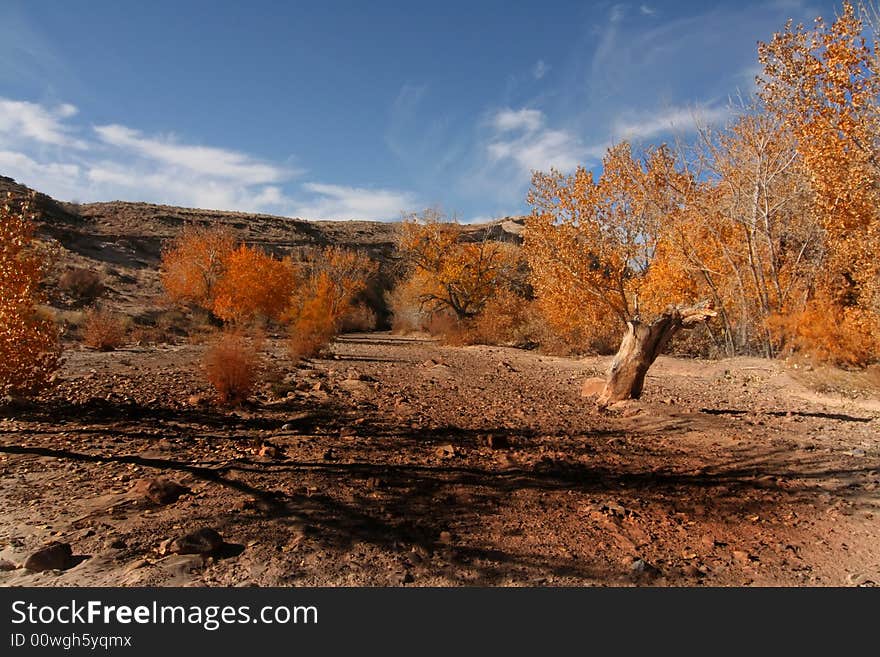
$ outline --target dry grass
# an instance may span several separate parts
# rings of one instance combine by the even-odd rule
[[[82,336],[83,344],[103,352],[112,351],[123,345],[128,336],[129,323],[127,319],[117,314],[98,309],[92,309],[86,313]]]
[[[376,313],[369,307],[362,303],[351,307],[347,313],[343,316],[340,328],[341,332],[368,332],[376,329],[377,321]]]
[[[203,361],[206,378],[215,390],[217,401],[223,404],[238,404],[248,399],[258,382],[262,359],[254,342],[237,333],[226,333],[206,350]]]
[[[58,288],[81,303],[88,304],[92,303],[98,299],[105,291],[105,287],[99,274],[91,270],[83,268],[74,268],[68,270],[59,277],[58,284]]]

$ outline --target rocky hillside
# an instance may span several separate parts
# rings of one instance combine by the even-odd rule
[[[55,260],[55,277],[74,267],[86,268],[100,273],[108,290],[104,303],[136,317],[144,308],[154,308],[161,296],[158,268],[163,243],[174,237],[185,224],[227,226],[235,230],[242,240],[280,256],[305,248],[335,245],[364,250],[380,262],[387,285],[393,275],[394,248],[398,222],[358,221],[313,221],[262,214],[209,210],[120,201],[85,204],[72,204],[59,201],[38,192],[35,200],[41,236],[54,246],[58,254]],[[519,242],[523,223],[521,218],[507,218],[494,222],[466,226],[466,234],[469,239],[488,238],[514,242]],[[0,176],[0,194],[26,195],[32,191],[11,178]],[[53,305],[66,307],[65,299],[52,297]]]

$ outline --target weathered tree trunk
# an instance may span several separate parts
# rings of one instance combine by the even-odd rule
[[[627,322],[627,330],[611,366],[607,379],[598,399],[601,406],[628,399],[638,399],[641,395],[647,371],[675,334],[682,328],[688,328],[717,315],[708,301],[694,306],[685,308],[671,306],[658,317],[648,324],[636,319]]]

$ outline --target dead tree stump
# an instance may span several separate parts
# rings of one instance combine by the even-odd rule
[[[645,323],[638,319],[632,319],[627,322],[627,328],[618,351],[614,358],[603,389],[598,398],[599,405],[607,405],[627,399],[637,399],[641,396],[647,371],[666,346],[671,338],[681,329],[690,328],[717,315],[708,301],[689,307],[669,307],[650,323]]]

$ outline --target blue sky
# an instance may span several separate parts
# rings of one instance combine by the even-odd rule
[[[609,143],[622,138],[649,144],[692,133],[695,120],[720,124],[729,118],[731,95],[751,93],[757,68],[756,41],[768,39],[790,17],[806,23],[819,14],[831,18],[839,3],[803,0],[712,2],[417,2],[177,2],[0,0],[0,172],[65,201],[136,200],[218,209],[256,211],[315,219],[398,219],[402,212],[433,206],[466,221],[524,213],[531,169],[595,167]]]

